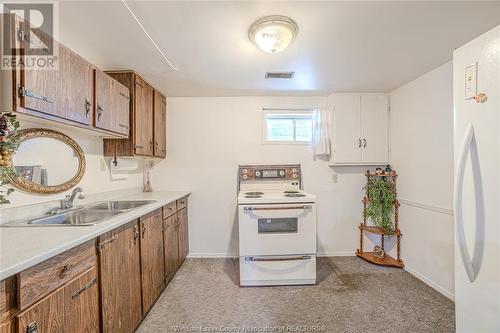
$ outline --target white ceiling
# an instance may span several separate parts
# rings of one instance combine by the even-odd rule
[[[337,2],[329,1],[279,1],[275,2],[251,1],[126,1],[131,9],[161,49],[179,70],[174,72],[144,33],[121,1],[68,1],[59,3],[59,39],[92,62],[105,69],[134,69],[168,96],[216,96],[321,94],[334,91],[388,92],[450,60],[454,49],[500,23],[500,2],[456,1],[435,2],[409,1],[368,2],[350,1]],[[295,41],[282,53],[271,55],[260,51],[248,40],[247,31],[254,20],[271,13],[289,16],[299,24],[299,33]],[[264,80],[265,71],[296,71],[293,80]]]

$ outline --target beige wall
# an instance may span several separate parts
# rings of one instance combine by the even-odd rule
[[[451,298],[454,293],[454,231],[452,211],[453,176],[453,103],[452,80],[452,64],[450,62],[399,88],[391,93],[391,160],[394,167],[398,172],[398,195],[402,203],[400,211],[400,227],[404,235],[402,239],[402,256],[408,270]]]
[[[236,204],[237,186],[237,168],[240,163],[302,163],[304,189],[317,195],[318,211],[318,249],[320,254],[339,255],[353,255],[356,248],[359,235],[357,227],[361,216],[361,200],[364,177],[360,174],[342,174],[338,176],[338,183],[333,183],[333,172],[326,161],[313,161],[311,147],[302,145],[277,145],[263,144],[263,116],[262,107],[310,107],[325,106],[327,97],[223,97],[219,98],[169,98],[167,102],[168,106],[167,127],[167,158],[154,167],[152,174],[154,187],[159,190],[182,189],[193,191],[190,197],[190,227],[189,234],[191,256],[233,256],[238,254],[238,244]]]

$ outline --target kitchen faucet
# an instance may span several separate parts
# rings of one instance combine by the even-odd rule
[[[80,193],[79,197],[77,198],[82,199],[86,198],[85,197],[82,193],[83,193],[83,188],[79,187],[76,187],[72,192],[70,195],[66,195],[64,200],[61,200],[61,203],[62,209],[69,209],[73,207],[73,202],[77,194]]]

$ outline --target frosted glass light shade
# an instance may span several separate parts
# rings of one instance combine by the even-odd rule
[[[249,29],[249,38],[264,52],[272,54],[280,52],[287,48],[296,36],[298,32],[298,25],[291,19],[284,16],[267,16],[256,21]]]

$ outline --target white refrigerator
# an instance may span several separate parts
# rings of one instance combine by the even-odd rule
[[[453,59],[454,110],[455,176],[454,198],[455,220],[455,286],[456,328],[457,332],[477,333],[484,332],[500,332],[500,25],[456,50]]]

